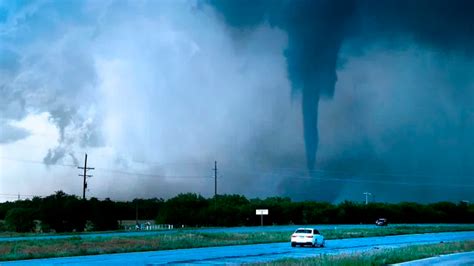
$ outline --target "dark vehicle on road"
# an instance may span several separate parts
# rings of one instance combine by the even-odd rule
[[[378,226],[387,226],[388,224],[388,222],[386,218],[380,218],[376,220],[375,224]]]

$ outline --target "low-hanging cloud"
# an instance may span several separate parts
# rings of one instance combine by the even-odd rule
[[[3,85],[5,97],[12,98],[1,112],[10,118],[20,120],[32,114],[49,113],[49,119],[58,129],[57,145],[48,149],[44,154],[43,163],[52,166],[57,163],[80,164],[85,150],[89,155],[89,164],[96,167],[89,185],[95,195],[123,198],[154,196],[168,197],[180,192],[192,191],[211,194],[213,160],[219,161],[220,184],[218,190],[229,193],[261,193],[262,188],[250,184],[266,182],[255,179],[254,169],[273,166],[273,160],[298,162],[302,140],[293,137],[302,129],[292,124],[300,119],[297,109],[291,104],[282,53],[287,44],[287,37],[284,32],[269,25],[260,25],[244,43],[236,44],[212,8],[195,1],[130,3],[122,2],[99,3],[91,1],[58,6],[49,2],[20,8],[30,10],[27,15],[9,17],[3,27],[7,47],[17,55],[16,66]],[[79,182],[60,181],[50,187],[76,192],[80,190]],[[21,108],[11,114],[6,111],[15,102],[22,102]],[[265,184],[264,193],[269,195],[276,185]],[[28,43],[20,43],[21,38],[30,38]]]
[[[297,194],[309,187],[319,187],[318,193],[321,198],[332,199],[356,198],[366,189],[384,189],[385,200],[396,200],[400,195],[387,189],[392,181],[392,188],[401,188],[395,184],[406,177],[416,184],[427,180],[428,186],[404,190],[403,194],[421,200],[436,198],[441,195],[440,186],[434,189],[429,184],[453,178],[461,182],[474,173],[467,162],[472,161],[472,143],[465,136],[470,134],[472,78],[472,50],[474,38],[474,20],[469,11],[473,9],[472,1],[340,1],[262,1],[210,1],[222,15],[223,20],[232,28],[248,31],[265,22],[282,29],[288,34],[289,44],[284,53],[287,64],[288,76],[294,92],[301,92],[306,158],[309,174],[315,178],[296,182],[291,178],[281,184],[281,188]],[[335,99],[318,108],[320,96],[328,96]],[[357,174],[374,179],[354,184]],[[341,173],[313,171],[316,163],[321,168]],[[311,197],[309,190],[302,198]],[[386,176],[391,173],[401,173],[401,175]],[[315,155],[320,145],[317,162]]]

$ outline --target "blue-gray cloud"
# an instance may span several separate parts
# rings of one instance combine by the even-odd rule
[[[30,134],[27,130],[11,125],[8,123],[0,120],[0,144],[12,143],[25,138],[29,136]]]

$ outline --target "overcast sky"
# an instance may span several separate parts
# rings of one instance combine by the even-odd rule
[[[214,193],[213,162],[218,161],[218,193],[243,194],[249,197],[289,196],[296,200],[364,200],[363,192],[372,192],[377,201],[416,201],[420,202],[474,200],[474,139],[474,62],[473,58],[474,32],[473,3],[469,1],[374,1],[368,0],[298,1],[183,1],[179,0],[143,1],[0,1],[0,201],[35,195],[48,195],[58,190],[82,196],[82,180],[77,166],[82,165],[87,151],[89,166],[97,168],[90,173],[88,196],[124,200],[155,197],[169,198],[179,193],[194,192],[209,197]]]

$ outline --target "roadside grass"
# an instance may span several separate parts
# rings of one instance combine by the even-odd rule
[[[335,239],[352,238],[361,237],[384,236],[410,234],[432,233],[443,232],[474,231],[474,225],[468,225],[450,226],[446,225],[432,226],[420,226],[400,225],[402,226],[397,226],[377,227],[365,229],[324,229],[319,231],[324,235],[326,239]]]
[[[58,236],[67,235],[74,236],[79,235],[98,234],[111,233],[124,232],[128,232],[130,231],[122,230],[114,230],[110,231],[97,231],[77,232],[68,232],[52,233],[46,232],[48,233],[39,233],[29,232],[23,233],[7,231],[3,232],[0,232],[0,237],[27,237],[48,236]]]
[[[153,232],[164,232],[169,233],[171,232],[182,231],[186,232],[191,231],[205,229],[223,229],[223,227],[183,227],[185,228],[164,229],[149,231],[133,231],[121,229],[117,230],[99,231],[70,232],[53,233],[48,232],[40,233],[29,232],[21,233],[9,231],[0,231],[0,238],[19,237],[27,237],[50,236],[72,236],[70,237],[96,234],[119,233],[135,233],[142,234],[146,232],[153,234]],[[423,233],[423,228],[427,232],[433,232],[429,230],[441,230],[436,232],[452,231],[456,228],[460,228],[460,231],[474,231],[474,224],[454,224],[422,225],[398,224],[393,224],[389,226],[380,228],[387,228],[401,230],[403,232],[418,227],[420,228],[419,233]],[[282,230],[282,232],[291,232],[298,227],[305,227],[305,225],[296,225],[290,230]],[[345,231],[356,231],[352,234],[360,234],[358,231],[363,231],[367,229],[353,229]],[[332,232],[334,229],[324,229],[318,231],[327,232]],[[342,238],[347,238],[353,233],[347,232],[348,235]],[[374,226],[373,228],[369,228],[368,230],[379,228]],[[273,226],[264,226],[268,228]]]
[[[265,243],[288,242],[292,231],[237,233],[205,233],[191,232],[184,230],[179,230],[172,233],[166,234],[145,235],[137,236],[83,237],[79,235],[61,239],[25,240],[0,242],[0,261],[55,257],[102,254],[147,251],[192,248],[218,246],[253,244]],[[326,239],[334,239],[392,235],[439,232],[474,231],[474,225],[450,226],[444,225],[440,226],[394,226],[359,229],[330,229],[320,230]]]
[[[247,264],[250,265],[267,266],[308,265],[331,266],[367,266],[384,265],[404,262],[432,257],[445,254],[449,254],[463,252],[474,251],[474,240],[469,241],[455,242],[449,242],[436,244],[420,245],[397,248],[389,248],[357,253],[350,253],[339,255],[323,255],[311,258],[297,259],[284,259],[266,263]]]
[[[176,249],[245,244],[276,242],[281,241],[281,234],[258,233],[246,234],[189,233],[180,232],[175,234],[166,234],[150,236],[130,237],[108,237],[86,238],[75,237],[64,239],[54,239],[37,241],[31,240],[6,242],[0,243],[0,260],[14,260],[40,258],[102,254],[132,252],[143,251]],[[284,233],[286,238],[288,238],[288,233]]]

